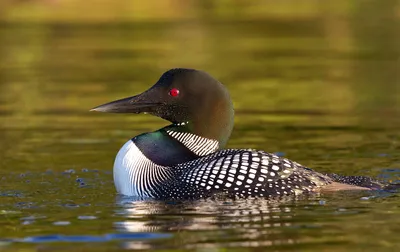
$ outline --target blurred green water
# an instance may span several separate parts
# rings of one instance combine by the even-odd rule
[[[90,250],[157,248],[164,249],[220,249],[233,247],[239,250],[254,247],[272,247],[277,250],[326,251],[349,250],[392,250],[399,247],[397,236],[399,223],[398,196],[385,194],[366,201],[359,199],[365,195],[325,196],[310,200],[280,204],[235,202],[228,206],[219,202],[176,205],[157,203],[141,203],[125,206],[117,205],[110,171],[116,152],[125,141],[137,134],[164,126],[166,121],[146,115],[106,115],[87,112],[90,108],[108,101],[138,93],[152,85],[165,70],[175,67],[191,67],[205,70],[223,82],[230,90],[236,109],[235,128],[228,148],[253,148],[282,153],[292,159],[320,171],[373,176],[389,181],[397,181],[399,176],[400,124],[399,5],[397,1],[335,1],[312,1],[279,3],[256,1],[252,4],[239,1],[227,1],[223,4],[214,4],[210,1],[174,2],[167,4],[155,1],[142,6],[136,1],[93,5],[92,0],[81,5],[76,1],[5,1],[0,4],[0,206],[0,248],[12,251],[37,249],[37,245],[1,242],[1,238],[19,238],[49,234],[78,235],[100,235],[119,232],[161,232],[173,235],[170,239],[151,240],[141,239],[126,242],[110,241],[103,245],[86,246],[72,242],[39,245],[48,250],[73,249]],[[57,226],[56,221],[70,221],[67,226]],[[79,219],[79,216],[96,216],[95,220]],[[75,173],[60,174],[73,168]],[[237,216],[243,220],[237,223]]]

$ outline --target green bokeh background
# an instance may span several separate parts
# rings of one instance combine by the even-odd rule
[[[1,242],[1,238],[24,237],[48,234],[102,234],[122,231],[116,223],[129,222],[174,235],[168,240],[138,242],[146,248],[182,249],[211,247],[221,251],[233,247],[238,250],[272,246],[278,250],[325,251],[398,250],[399,204],[398,197],[381,197],[365,202],[356,197],[322,198],[328,205],[318,206],[321,199],[277,206],[271,211],[285,220],[273,222],[264,207],[254,218],[245,211],[249,206],[242,202],[232,205],[244,219],[241,225],[236,217],[228,218],[220,206],[208,209],[209,203],[201,204],[196,212],[191,206],[175,207],[160,204],[134,205],[130,212],[116,203],[111,171],[114,157],[121,145],[133,136],[165,126],[168,122],[146,115],[117,115],[90,113],[89,109],[105,102],[139,93],[155,83],[164,71],[178,66],[206,70],[229,88],[236,110],[235,126],[228,148],[254,148],[279,153],[319,171],[355,175],[365,175],[391,182],[398,181],[400,162],[400,2],[396,0],[343,0],[331,1],[309,0],[254,1],[226,0],[216,1],[186,0],[150,1],[122,0],[1,0],[0,8],[0,250],[36,250],[36,245]],[[104,245],[42,245],[48,249],[74,248],[84,251],[128,248],[126,244],[110,242]],[[95,215],[98,219],[91,221],[76,221],[80,215]],[[70,225],[61,227],[53,225],[54,221],[71,221]],[[79,187],[76,178],[84,178],[89,187]],[[77,172],[66,176],[60,173],[71,169]],[[34,221],[27,225],[24,218],[34,216]],[[277,228],[276,223],[296,228]],[[82,169],[97,170],[97,173],[85,173]],[[203,207],[211,220],[204,219]],[[287,218],[286,207],[290,210],[290,222]]]

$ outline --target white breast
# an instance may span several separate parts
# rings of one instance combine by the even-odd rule
[[[164,181],[171,178],[172,175],[168,167],[161,166],[154,163],[145,156],[131,140],[130,140],[122,146],[117,155],[115,160],[113,173],[115,186],[118,193],[129,196],[144,197],[154,197],[153,189],[158,186]]]

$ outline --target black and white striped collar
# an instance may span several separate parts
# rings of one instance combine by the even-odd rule
[[[168,128],[170,129],[166,129],[167,134],[175,139],[181,143],[187,148],[195,154],[199,156],[204,156],[212,153],[218,150],[219,148],[219,143],[218,141],[214,139],[210,139],[193,134],[188,132],[180,131],[174,129],[172,128]],[[182,123],[178,124],[174,124],[177,126],[183,126],[187,124],[188,123]]]

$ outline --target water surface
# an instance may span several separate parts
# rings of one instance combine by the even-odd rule
[[[107,10],[97,16],[87,15],[87,19],[67,15],[68,10],[53,9],[56,14],[30,14],[10,9],[0,22],[0,251],[64,250],[95,251],[158,249],[233,250],[242,251],[254,248],[275,250],[314,251],[394,251],[400,248],[398,237],[400,224],[399,193],[375,192],[342,193],[322,195],[282,202],[259,200],[175,202],[133,201],[116,196],[112,179],[112,164],[117,151],[130,137],[165,126],[168,122],[146,115],[113,115],[87,112],[90,108],[108,101],[138,93],[152,85],[165,70],[175,67],[191,67],[205,70],[223,82],[229,88],[236,110],[235,127],[228,148],[255,148],[277,153],[322,172],[332,172],[348,175],[366,175],[388,182],[399,182],[400,160],[399,21],[395,11],[397,4],[372,1],[374,7],[361,6],[345,7],[344,1],[337,1],[339,5],[310,3],[296,8],[271,5],[271,15],[264,14],[255,7],[243,3],[243,12],[231,7],[196,5],[197,14],[187,19],[184,9],[153,18],[108,18]],[[275,9],[281,16],[272,14]],[[119,12],[110,8],[110,13]]]

